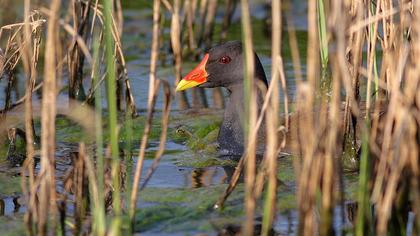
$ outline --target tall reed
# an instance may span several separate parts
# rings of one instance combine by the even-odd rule
[[[111,4],[111,0],[104,0],[104,16],[105,20],[104,24],[105,30],[104,34],[105,42],[106,61],[107,69],[106,83],[107,91],[108,114],[110,141],[112,164],[112,181],[114,190],[113,193],[113,208],[115,216],[114,216],[112,224],[111,232],[116,233],[118,236],[120,233],[122,208],[121,210],[120,183],[120,165],[119,152],[118,137],[117,116],[116,91],[116,76],[114,47],[114,43],[112,33],[112,11],[113,7]]]
[[[36,39],[32,45],[31,28],[29,23],[30,17],[30,0],[25,0],[24,7],[24,20],[25,24],[24,31],[24,44],[22,58],[25,74],[28,75],[26,79],[25,96],[26,96],[25,103],[25,117],[26,153],[27,157],[22,169],[22,177],[28,171],[29,177],[29,191],[26,185],[26,179],[22,178],[22,189],[27,201],[28,209],[24,219],[26,226],[28,235],[34,235],[33,228],[33,222],[37,212],[33,212],[34,207],[33,207],[35,199],[35,185],[34,162],[34,132],[32,110],[32,94],[36,79],[36,68],[38,57],[37,53],[40,44],[36,45]]]
[[[45,51],[44,70],[44,83],[42,92],[43,96],[42,102],[41,131],[41,173],[39,202],[40,201],[38,216],[38,233],[41,235],[47,235],[47,222],[50,222],[51,226],[52,232],[56,232],[57,209],[56,200],[57,202],[55,176],[55,126],[56,104],[56,90],[57,78],[59,74],[56,70],[59,49],[57,47],[59,27],[58,26],[59,12],[61,4],[61,0],[51,0],[49,20],[47,32],[48,32]]]
[[[245,110],[246,150],[238,165],[231,182],[217,204],[220,208],[238,182],[241,171],[245,168],[245,197],[244,201],[246,216],[242,229],[244,235],[255,235],[254,222],[259,195],[263,194],[265,179],[269,179],[264,196],[262,235],[269,235],[278,210],[277,181],[277,158],[285,140],[279,138],[281,132],[291,132],[292,139],[285,142],[295,147],[296,198],[298,205],[298,234],[307,235],[337,233],[334,225],[335,209],[347,199],[343,187],[343,174],[341,160],[346,141],[350,140],[360,162],[356,220],[352,221],[355,235],[376,234],[406,234],[408,229],[416,234],[420,231],[419,148],[420,71],[417,61],[420,51],[420,4],[416,1],[332,1],[316,0],[308,1],[308,35],[305,79],[303,75],[296,33],[290,13],[286,16],[288,33],[297,88],[293,116],[286,115],[284,124],[279,121],[279,81],[284,92],[286,113],[288,113],[287,95],[281,45],[282,1],[272,0],[272,66],[271,81],[258,117],[256,102],[257,87],[254,78],[254,58],[249,0],[241,0],[241,17],[245,57]],[[118,141],[117,108],[121,108],[121,96],[116,97],[124,83],[126,90],[126,109],[132,115],[136,109],[128,78],[120,37],[123,20],[120,1],[105,0],[101,6],[98,1],[72,2],[73,8],[62,12],[60,0],[52,0],[49,9],[41,10],[48,19],[45,46],[43,81],[35,86],[40,45],[42,20],[30,12],[32,2],[25,0],[24,11],[24,22],[0,27],[0,39],[5,31],[11,32],[8,40],[9,46],[1,55],[1,71],[13,72],[21,59],[26,77],[25,96],[13,103],[6,99],[1,128],[10,125],[5,113],[25,102],[25,126],[27,146],[27,158],[22,169],[22,176],[29,175],[29,183],[22,177],[23,192],[27,200],[26,226],[30,235],[56,234],[60,220],[61,234],[67,232],[65,208],[71,188],[76,188],[75,200],[74,234],[81,233],[86,214],[82,201],[86,200],[83,188],[86,169],[89,181],[92,215],[92,233],[96,235],[122,234],[124,209],[120,194],[122,190]],[[174,54],[176,80],[181,79],[183,15],[186,19],[189,46],[193,49],[196,41],[205,43],[210,48],[218,1],[209,0],[185,2],[183,12],[180,1],[154,0],[153,5],[153,39],[151,52],[148,109],[133,184],[128,191],[130,199],[128,213],[133,231],[139,188],[144,188],[154,172],[164,151],[168,129],[171,93],[168,83],[157,78],[161,16],[161,3],[171,14],[171,43]],[[63,193],[56,187],[55,114],[64,114],[80,122],[88,112],[71,100],[72,110],[64,112],[62,107],[57,106],[57,97],[63,62],[62,51],[69,51],[71,55],[66,59],[72,74],[70,94],[74,91],[83,78],[84,58],[91,64],[91,87],[85,101],[95,101],[96,163],[81,142],[71,180],[79,180],[66,187]],[[160,84],[165,94],[159,150],[144,182],[140,185],[144,159]],[[106,79],[111,158],[113,215],[107,215],[105,199],[109,186],[105,182],[108,175],[104,162],[101,83]],[[34,170],[34,144],[37,140],[33,125],[33,119],[38,110],[32,102],[32,94],[42,86],[41,120],[41,168],[37,176]],[[267,144],[262,166],[257,169],[255,152],[258,129],[266,119]],[[221,40],[226,39],[228,26],[237,0],[226,1]],[[325,73],[332,81],[325,94],[321,89]],[[105,52],[106,68],[105,77],[101,75],[101,53]],[[408,228],[409,214],[415,216],[412,229]],[[71,39],[69,45],[62,44],[60,39]],[[83,5],[83,11],[76,10]]]
[[[245,203],[246,219],[243,225],[243,235],[253,235],[254,229],[254,218],[256,202],[254,194],[256,162],[256,134],[254,131],[254,135],[251,135],[251,130],[254,130],[257,118],[256,91],[254,79],[254,58],[251,23],[250,21],[249,2],[246,0],[241,0],[241,9],[242,35],[244,46],[244,58],[245,64],[244,73],[245,77],[244,79],[245,115],[244,123],[245,131],[245,138],[244,143],[246,143],[247,149],[245,155],[245,163],[246,167],[245,176],[245,183],[246,187],[245,194]]]
[[[180,11],[180,4],[181,4],[180,0],[174,0],[173,5],[173,12],[171,20],[171,24],[170,41],[172,47],[174,58],[175,80],[176,85],[181,79],[181,69],[182,57],[181,38],[181,34]],[[177,93],[178,101],[178,105],[180,109],[186,109],[190,107],[185,91],[180,91],[182,92]]]
[[[269,108],[266,113],[267,145],[266,155],[268,170],[268,186],[264,209],[264,213],[263,226],[261,231],[261,235],[268,235],[268,233],[273,224],[275,217],[277,189],[277,159],[278,139],[276,129],[277,131],[279,125],[278,118],[279,106],[278,99],[279,95],[278,88],[278,83],[280,75],[280,70],[279,63],[281,63],[280,52],[281,54],[281,2],[278,0],[273,0],[271,3],[272,29],[271,46],[272,44],[271,60],[273,66],[271,70],[271,79],[270,86],[273,90],[270,100]]]
[[[95,120],[96,128],[95,126],[96,148],[96,168],[97,184],[91,183],[91,187],[92,186],[97,188],[96,194],[92,192],[91,194],[93,198],[93,210],[94,214],[93,221],[93,232],[97,235],[105,235],[106,230],[105,207],[104,198],[105,194],[104,191],[105,187],[104,182],[104,165],[103,144],[104,146],[103,138],[102,115],[102,94],[101,89],[95,89]],[[94,38],[93,49],[93,57],[92,80],[92,84],[99,84],[99,72],[100,68],[99,59],[99,36],[95,34]]]
[[[144,158],[150,132],[153,116],[157,93],[160,84],[156,77],[157,60],[159,51],[160,19],[160,9],[161,5],[160,0],[154,0],[153,5],[153,31],[152,46],[150,62],[149,85],[148,108],[145,126],[142,138],[141,139],[140,149],[137,161],[131,193],[129,213],[130,221],[132,227],[134,226],[137,200],[138,194],[138,189],[140,182],[140,178],[142,173],[143,165]]]
[[[265,157],[268,168],[268,188],[265,201],[263,222],[261,235],[268,235],[269,231],[271,228],[275,219],[277,197],[277,163],[278,143],[277,130],[279,125],[278,118],[279,107],[278,96],[279,98],[278,84],[281,68],[279,64],[281,63],[281,19],[281,2],[276,0],[271,1],[272,13],[272,58],[272,67],[270,87],[273,91],[271,96],[269,98],[269,106],[266,113],[266,126],[267,140],[266,155]]]

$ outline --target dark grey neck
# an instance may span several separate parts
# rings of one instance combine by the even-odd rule
[[[219,156],[224,158],[237,159],[243,154],[244,150],[244,109],[245,103],[243,84],[242,83],[233,85],[228,88],[229,94],[227,103],[225,108],[223,120],[219,133],[218,137],[219,149]],[[257,92],[257,105],[259,109],[263,105],[263,96],[261,92]],[[265,130],[264,125],[260,128],[259,136],[263,136]],[[257,137],[260,139],[261,137]]]

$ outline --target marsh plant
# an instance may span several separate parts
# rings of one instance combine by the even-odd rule
[[[260,42],[253,40],[251,1],[181,0],[154,0],[145,5],[152,19],[147,112],[139,114],[132,91],[121,39],[124,22],[122,2],[118,0],[25,1],[22,20],[0,27],[0,78],[8,81],[0,125],[1,133],[23,124],[27,156],[21,164],[22,191],[26,206],[24,221],[28,235],[67,234],[121,235],[135,231],[138,197],[154,173],[164,152],[167,137],[172,97],[176,97],[178,109],[203,108],[210,104],[202,87],[193,89],[190,97],[185,91],[174,94],[174,86],[182,79],[182,61],[196,59],[217,42],[226,42],[235,10],[240,16],[243,47],[246,103],[244,127],[246,131],[245,150],[226,189],[215,204],[215,211],[222,210],[226,200],[240,180],[243,172],[245,187],[244,203],[245,217],[239,233],[246,235],[270,235],[282,200],[279,196],[278,163],[282,161],[278,154],[286,150],[292,153],[297,188],[295,194],[298,216],[297,235],[332,235],[336,231],[358,235],[417,235],[420,231],[420,164],[419,160],[420,124],[420,69],[417,60],[420,55],[420,2],[412,0],[399,1],[307,0],[307,34],[306,55],[301,55],[291,12],[291,1],[282,0],[265,1],[270,5],[269,28],[271,40],[271,79],[261,108],[257,109],[256,94],[260,88],[254,85],[254,46]],[[78,145],[78,150],[72,154],[70,166],[63,181],[57,178],[56,115],[64,115],[82,126],[89,137]],[[343,156],[348,156],[349,150],[357,163],[358,184],[355,216],[349,229],[344,227],[334,228],[334,212],[337,207],[346,209],[345,201]],[[154,118],[159,90],[164,97],[159,144],[152,166],[144,173],[143,165]],[[140,141],[129,138],[128,145],[119,146],[121,122],[128,123],[130,128],[136,116],[144,116],[144,127]],[[163,45],[169,45],[173,61],[174,81],[159,78],[157,73]],[[296,89],[296,98],[288,98],[283,51],[285,46],[290,50]],[[10,95],[19,67],[24,72],[25,94],[14,101]],[[256,154],[258,129],[266,129],[267,138],[263,158],[259,160]],[[217,88],[212,93],[214,107],[224,107],[223,93]],[[64,106],[57,101],[60,94],[66,94],[69,102]],[[216,30],[217,12],[222,12],[222,26]],[[255,217],[262,215],[262,227],[255,227]],[[165,23],[170,26],[169,38],[163,36]],[[134,161],[131,157],[134,146],[140,146]],[[40,130],[34,128],[35,119],[40,119]],[[24,119],[16,118],[16,112],[24,113]],[[40,102],[34,101],[36,94],[41,97]],[[38,165],[35,156],[40,156]]]

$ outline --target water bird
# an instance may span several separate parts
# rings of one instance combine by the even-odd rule
[[[244,152],[244,131],[243,127],[244,121],[245,100],[244,91],[244,64],[242,43],[238,41],[231,41],[211,48],[204,56],[201,62],[180,81],[177,86],[176,91],[180,91],[195,87],[209,88],[222,87],[226,88],[228,93],[228,100],[224,112],[223,119],[217,139],[219,146],[218,151],[220,157],[226,157],[230,159],[238,159]],[[266,90],[268,86],[267,79],[262,65],[256,53],[254,53],[254,79],[255,85],[263,86],[262,90]],[[261,109],[264,99],[264,92],[257,88],[257,107]],[[258,135],[259,144],[263,143],[265,138],[265,127],[262,123]],[[257,153],[262,155],[263,149],[260,144]]]

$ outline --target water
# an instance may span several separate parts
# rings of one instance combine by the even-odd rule
[[[217,228],[228,224],[239,225],[243,222],[243,186],[241,182],[226,204],[226,209],[222,211],[213,210],[212,206],[226,187],[233,171],[231,167],[219,165],[211,165],[203,167],[193,167],[192,161],[205,161],[215,155],[191,151],[185,144],[176,143],[170,139],[166,142],[166,150],[159,165],[144,191],[140,192],[137,204],[140,219],[151,219],[151,223],[139,222],[138,230],[147,235],[181,235],[205,232],[215,234]],[[146,109],[149,83],[150,42],[152,38],[151,27],[151,7],[144,9],[124,9],[123,49],[127,60],[128,75],[137,106],[141,110]],[[279,198],[279,209],[274,226],[275,231],[283,235],[295,234],[298,222],[298,217],[295,204],[295,189],[293,166],[290,160],[282,159],[278,161],[281,169],[280,173],[285,175],[280,177],[288,186]],[[264,36],[262,27],[267,14],[267,10],[260,1],[252,1],[251,9],[256,27],[254,27],[254,45],[269,79],[271,72],[271,43],[268,37]],[[3,196],[0,190],[0,214],[7,216],[21,216],[25,209],[20,194],[9,195]],[[77,144],[59,142],[57,150],[57,175],[59,179],[63,179],[69,166],[69,153],[77,150]],[[168,40],[165,40],[161,53],[166,58],[158,63],[157,78],[168,80],[172,85],[174,80],[173,74],[172,59],[169,53]],[[288,44],[284,41],[282,46],[286,52],[283,58],[287,81],[287,91],[289,97],[292,101],[296,90],[290,52],[287,53]],[[301,3],[305,1],[292,1],[295,27],[305,33],[307,27],[306,18],[306,4]],[[238,6],[233,18],[233,25],[228,36],[230,40],[241,40],[239,10]],[[17,75],[18,82],[16,88],[12,93],[12,100],[16,101],[24,92],[23,75],[20,71]],[[343,227],[340,215],[343,209],[335,209],[334,226],[337,230]],[[146,156],[153,156],[159,143],[153,139],[147,150]],[[198,62],[184,61],[182,70],[184,74],[194,67]],[[145,159],[143,173],[147,171],[153,163],[153,159]],[[161,108],[163,103],[161,90],[157,102],[157,109]],[[7,81],[3,79],[0,83],[0,91],[5,89]],[[4,106],[4,91],[0,95],[0,108]],[[217,13],[216,23],[220,23],[223,14]],[[301,45],[306,45],[305,38],[298,35]],[[163,31],[167,38],[170,30],[166,26]],[[63,93],[58,99],[65,101],[67,96]],[[63,190],[62,182],[58,182],[58,189]],[[301,61],[305,62],[304,51],[302,50]],[[89,81],[85,80],[85,89],[89,88]],[[303,63],[302,68],[304,77],[306,68]],[[172,105],[175,110],[177,106],[175,102]],[[137,155],[133,155],[135,165]],[[349,177],[349,186],[353,183]],[[351,223],[345,220],[345,225]],[[145,181],[143,176],[141,184]]]
[[[138,109],[146,109],[149,83],[150,44],[152,37],[151,27],[152,23],[150,7],[141,9],[124,9],[124,26],[122,39],[123,49],[127,62],[128,76],[133,89],[132,90]],[[254,28],[254,44],[255,50],[258,54],[264,67],[267,77],[270,78],[271,70],[271,43],[268,35],[265,35],[263,28],[265,18],[269,12],[264,6],[263,1],[252,1],[251,6],[251,12],[255,18],[253,22],[258,22]],[[165,44],[161,47],[160,55],[166,58],[158,64],[157,74],[157,78],[166,80],[173,85],[174,77],[174,71],[172,65],[172,58],[169,52],[169,40],[165,40]],[[291,12],[295,17],[294,19],[297,30],[306,30],[306,3],[303,1],[293,1]],[[287,81],[287,88],[289,99],[292,101],[296,91],[294,75],[290,56],[287,52],[285,58],[283,58]],[[240,8],[238,5],[233,18],[233,24],[229,31],[228,40],[241,40],[240,21]],[[12,101],[15,101],[24,94],[24,75],[21,69],[16,76],[18,81],[16,87],[12,93]],[[184,75],[198,63],[193,61],[183,61],[182,74]],[[156,103],[157,109],[161,109],[163,102],[162,90],[161,90]],[[219,12],[216,16],[216,23],[220,24],[223,18],[222,7],[220,7]],[[4,108],[5,91],[0,94],[0,108]],[[5,89],[8,81],[4,79],[0,81],[0,91]],[[87,75],[84,84],[86,92],[90,86],[89,75]],[[169,37],[169,27],[165,27],[163,30],[165,37]],[[288,44],[283,41],[283,47],[288,49]],[[305,75],[305,66],[303,62],[302,74]],[[303,52],[301,58],[304,63],[305,57]],[[178,108],[175,102],[172,105],[174,109]],[[61,84],[67,84],[65,77]],[[208,97],[211,98],[209,90],[207,91]],[[66,95],[59,98],[66,100]],[[13,17],[19,17],[20,13]],[[216,25],[216,30],[220,25]],[[42,72],[38,75],[42,77]],[[39,96],[34,96],[36,100]]]
[[[153,176],[147,184],[148,187],[165,188],[195,188],[226,183],[227,175],[222,167],[218,166],[214,166],[203,168],[197,168],[180,166],[175,164],[177,160],[195,155],[186,149],[184,145],[177,144],[171,141],[167,141],[165,151],[167,152],[176,151],[180,154],[164,154]],[[143,173],[145,173],[152,165],[154,159],[145,159]],[[154,154],[154,151],[158,151],[156,147],[148,148],[148,152]],[[143,174],[140,185],[143,184],[145,176]],[[135,164],[137,163],[135,158]],[[133,157],[137,158],[137,156]]]

